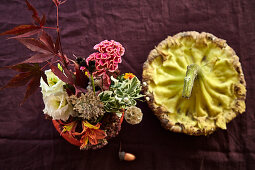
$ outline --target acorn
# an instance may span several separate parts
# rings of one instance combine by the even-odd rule
[[[132,153],[119,152],[119,158],[122,162],[123,160],[126,161],[134,161],[136,159],[135,155],[131,154]]]

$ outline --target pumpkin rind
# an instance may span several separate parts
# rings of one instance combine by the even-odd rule
[[[143,90],[149,107],[153,110],[155,115],[159,118],[163,127],[174,132],[182,132],[191,135],[208,135],[215,131],[217,128],[226,129],[226,124],[238,115],[245,111],[246,85],[239,58],[231,47],[228,46],[225,40],[218,38],[211,34],[207,33],[200,33],[193,31],[179,33],[162,41],[157,47],[151,51],[143,67]],[[187,66],[194,63],[198,64],[203,72],[197,78],[194,83],[193,91],[190,98],[186,99],[182,97],[182,92]]]

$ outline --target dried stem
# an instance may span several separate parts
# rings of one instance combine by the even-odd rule
[[[186,75],[184,79],[184,84],[182,96],[186,98],[189,98],[191,95],[195,79],[196,79],[199,72],[200,68],[197,64],[190,64],[192,65],[188,65]]]

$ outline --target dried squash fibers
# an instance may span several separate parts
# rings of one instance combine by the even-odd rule
[[[182,132],[191,135],[208,135],[215,131],[217,128],[226,129],[226,124],[234,118],[245,111],[246,85],[240,62],[238,57],[232,48],[228,46],[225,40],[220,39],[209,33],[200,33],[193,31],[179,33],[162,41],[157,47],[151,51],[143,67],[143,88],[148,104],[155,114],[160,120],[163,127],[175,132]]]

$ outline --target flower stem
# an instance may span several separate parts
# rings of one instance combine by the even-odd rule
[[[93,89],[94,95],[95,93],[95,88],[93,75],[91,72],[91,81]]]
[[[197,78],[198,73],[200,69],[200,67],[196,64],[192,64],[187,66],[187,70],[186,75],[184,79],[184,85],[183,90],[182,97],[189,98],[191,95],[195,79]]]
[[[41,69],[41,71],[47,66],[50,64],[48,63],[44,65]]]
[[[65,60],[62,46],[61,41],[60,31],[59,24],[59,6],[55,6],[57,7],[57,15],[56,13],[57,17],[57,26],[56,30],[57,32],[57,36],[59,40],[60,51],[62,60],[63,60],[63,63],[66,68],[67,64]]]
[[[57,30],[57,28],[53,27],[47,27],[43,26],[42,28],[48,29],[52,29]]]

